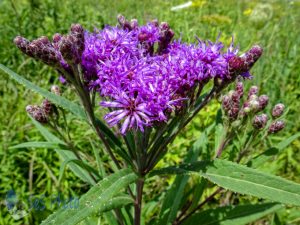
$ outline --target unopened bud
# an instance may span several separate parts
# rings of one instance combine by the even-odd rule
[[[268,119],[267,115],[266,114],[262,114],[260,115],[256,115],[254,118],[253,123],[252,123],[254,128],[259,129],[261,129],[265,127],[267,123]]]
[[[251,86],[250,90],[249,88],[248,97],[250,97],[252,95],[256,95],[258,92],[258,87],[256,86]]]
[[[244,62],[239,56],[232,56],[229,60],[228,65],[229,63],[229,69],[231,76],[240,74],[241,72],[245,72],[247,71],[245,67]]]
[[[162,52],[166,49],[168,45],[171,41],[175,34],[171,28],[170,30],[170,27],[168,23],[166,22],[162,22],[159,27],[160,31],[159,44],[158,52]]]
[[[260,110],[261,110],[265,109],[268,103],[269,99],[270,98],[266,95],[261,95],[261,97],[260,95],[258,99]]]
[[[30,115],[32,117],[37,121],[41,123],[47,123],[48,121],[47,117],[46,117],[42,108],[36,105],[28,105],[26,108],[26,110]]]
[[[254,101],[258,100],[258,96],[254,94],[250,96],[249,96],[248,100],[250,101]]]
[[[285,106],[281,103],[277,104],[276,104],[273,109],[272,111],[272,115],[274,118],[278,118],[279,117],[283,114]]]
[[[14,42],[17,47],[25,54],[31,57],[33,57],[33,55],[31,51],[29,50],[29,46],[30,42],[26,39],[20,36],[16,36],[18,37],[15,37]]]
[[[259,111],[260,106],[259,108],[259,102],[256,100],[252,100],[249,102],[251,110],[253,110],[255,113],[258,109]]]
[[[52,85],[51,88],[51,92],[55,94],[60,96],[61,94],[61,92],[59,86],[55,85]]]
[[[79,24],[72,24],[70,29],[71,33],[83,33],[84,31],[83,27]]]
[[[61,40],[62,36],[61,34],[57,33],[53,35],[52,39],[53,43],[57,43]]]
[[[284,128],[285,126],[285,125],[284,121],[280,120],[276,121],[274,121],[270,126],[268,130],[269,133],[273,134],[278,132]]]
[[[42,103],[41,107],[47,117],[48,116],[53,112],[53,105],[48,99],[44,99]]]
[[[263,49],[258,45],[254,45],[251,49],[242,56],[242,58],[247,69],[248,70],[252,69],[251,68],[255,63],[261,56],[263,52]]]
[[[75,53],[74,44],[74,38],[70,35],[65,35],[67,36],[63,36],[60,42],[59,46],[59,50],[61,53],[64,59],[68,62],[72,61],[77,57],[73,54]]]
[[[245,113],[245,114],[249,114],[247,113],[251,112],[251,108],[249,107],[244,107],[243,110]]]
[[[249,101],[246,101],[243,105],[242,113],[245,114],[247,114],[251,112],[251,109]]]
[[[137,19],[133,19],[130,21],[130,25],[133,30],[138,28],[138,20]]]
[[[232,101],[235,103],[239,104],[240,102],[240,97],[241,97],[239,93],[236,91],[234,91],[231,96]]]
[[[242,97],[244,93],[244,89],[243,84],[242,82],[237,82],[236,87],[235,89],[237,93],[238,93],[240,97]]]
[[[228,112],[229,119],[232,120],[232,121],[237,119],[239,112],[239,106],[237,105],[233,105],[229,111]]]
[[[223,95],[222,102],[222,106],[225,112],[228,112],[230,108],[230,100],[229,96],[225,95],[224,97]]]
[[[119,14],[117,17],[117,19],[121,27],[125,30],[131,30],[131,26],[130,24],[123,15]]]

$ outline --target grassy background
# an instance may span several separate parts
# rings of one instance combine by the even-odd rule
[[[51,37],[56,32],[65,33],[72,23],[81,23],[87,29],[91,30],[95,27],[101,27],[105,24],[116,25],[116,15],[122,13],[128,18],[137,18],[141,23],[156,18],[160,21],[168,21],[176,33],[177,38],[181,36],[184,41],[194,41],[195,34],[202,39],[215,40],[219,32],[222,32],[221,40],[229,44],[233,35],[243,51],[256,43],[261,44],[265,50],[263,57],[252,71],[254,78],[248,85],[259,85],[261,92],[269,95],[272,104],[283,102],[289,109],[287,117],[287,129],[271,141],[276,142],[287,138],[293,134],[300,131],[300,118],[299,114],[300,102],[300,37],[299,25],[300,21],[300,1],[279,1],[274,0],[264,1],[228,0],[194,1],[192,7],[173,12],[170,7],[186,2],[181,0],[167,1],[160,0],[138,1],[131,0],[125,1],[115,0],[105,1],[81,0],[77,1],[41,0],[5,0],[0,2],[0,62],[35,83],[45,88],[49,88],[51,84],[58,82],[56,73],[47,67],[22,55],[11,42],[16,35],[21,35],[31,39],[44,35]],[[0,217],[0,224],[37,224],[51,211],[35,211],[23,219],[15,222],[8,213],[4,205],[4,199],[8,190],[13,189],[24,199],[28,198],[30,194],[50,196],[61,192],[65,196],[84,193],[88,188],[86,184],[80,182],[71,172],[67,171],[62,182],[58,184],[59,167],[60,163],[56,154],[50,151],[29,149],[17,150],[10,150],[9,146],[28,141],[43,140],[41,136],[31,123],[24,109],[26,105],[41,101],[41,97],[27,90],[9,79],[7,75],[0,72],[0,128],[1,132],[0,149],[0,198],[1,202]],[[168,164],[178,163],[188,147],[197,137],[201,131],[202,127],[211,122],[218,108],[217,102],[203,112],[173,144],[163,163]],[[296,140],[282,153],[277,158],[276,162],[269,163],[267,167],[268,171],[295,181],[300,182],[300,140]],[[82,150],[91,142],[95,142],[93,134],[87,129],[78,129],[82,126],[75,121],[71,126],[73,138]],[[169,181],[159,183],[158,187],[165,187]],[[65,95],[71,94],[67,91]]]

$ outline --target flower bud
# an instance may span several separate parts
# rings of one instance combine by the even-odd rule
[[[229,63],[229,71],[231,75],[232,76],[240,74],[241,72],[245,72],[246,71],[245,67],[244,62],[239,56],[232,56],[229,60],[228,65]]]
[[[225,95],[224,97],[223,95],[222,102],[222,106],[225,112],[228,112],[230,108],[230,100],[229,96]]]
[[[258,99],[259,105],[260,110],[261,110],[265,109],[268,103],[269,99],[270,98],[266,95],[261,95],[261,97],[260,95]]]
[[[251,112],[251,108],[249,107],[244,107],[243,110],[245,113],[245,114],[249,114],[247,113]]]
[[[252,69],[251,68],[255,63],[261,56],[263,52],[263,49],[258,45],[254,45],[252,48],[241,57],[242,58],[247,69],[248,70]]]
[[[53,43],[57,43],[61,40],[62,36],[61,34],[57,33],[53,35],[52,39]]]
[[[44,36],[30,42],[25,39],[21,37],[17,37],[15,38],[15,42],[18,48],[23,52],[29,56],[42,61],[46,64],[55,67],[60,66],[59,59],[59,55],[57,51],[52,45],[48,38]]]
[[[251,112],[251,109],[249,101],[245,101],[247,102],[244,102],[242,110],[242,115],[245,115]]]
[[[251,86],[250,90],[249,88],[248,97],[250,97],[252,95],[256,95],[258,92],[258,87],[256,86]]]
[[[78,51],[76,52],[77,62],[76,61],[77,65],[80,61],[82,53],[83,52],[85,47],[84,44],[84,28],[79,24],[72,24],[71,29],[70,27],[71,33],[71,35],[74,39],[74,43],[73,41],[74,48]]]
[[[37,121],[41,123],[47,123],[48,121],[47,117],[46,117],[42,108],[36,105],[29,105],[26,107],[26,111],[30,114],[29,115],[32,117]]]
[[[238,93],[240,97],[242,97],[244,93],[244,89],[243,84],[242,82],[237,82],[236,84],[236,88],[235,89],[237,93]]]
[[[48,99],[44,99],[42,103],[41,107],[45,114],[47,116],[51,115],[51,114],[53,111],[53,105]]]
[[[74,43],[74,39],[73,37],[69,35],[64,35],[66,36],[63,36],[59,44],[59,50],[61,53],[63,57],[67,62],[71,62],[75,60],[76,56],[75,54]]]
[[[30,42],[26,39],[20,36],[16,36],[18,37],[15,37],[14,42],[17,47],[25,54],[31,57],[33,57],[33,53],[29,50],[29,46]]]
[[[121,27],[125,30],[132,30],[130,23],[129,23],[123,15],[119,14],[117,17],[117,19]]]
[[[269,133],[273,134],[278,132],[284,128],[285,126],[285,125],[284,121],[280,120],[276,121],[274,121],[270,126],[268,130],[268,134]]]
[[[55,94],[60,96],[61,94],[61,92],[59,86],[55,85],[52,85],[51,88],[51,92]]]
[[[257,100],[252,100],[249,102],[251,110],[254,110],[252,111],[257,112],[259,109],[260,108],[259,103]]]
[[[237,107],[232,107],[228,112],[229,119],[232,120],[232,121],[237,119],[239,112],[239,108]]]
[[[272,111],[272,115],[274,118],[278,118],[279,117],[283,114],[285,106],[281,103],[277,104],[276,104],[273,109]]]
[[[248,99],[250,101],[257,101],[258,100],[258,96],[254,94],[252,95],[250,95]]]
[[[252,124],[254,128],[258,129],[262,129],[266,126],[268,119],[267,115],[265,114],[260,114],[262,115],[257,115],[255,116]]]
[[[159,44],[158,52],[162,52],[166,49],[168,45],[171,41],[175,34],[167,22],[162,22],[159,27],[160,31],[160,35],[159,40],[160,40],[158,44]]]
[[[138,20],[136,19],[132,19],[130,22],[131,29],[134,30],[138,28]]]
[[[150,23],[154,25],[155,27],[159,27],[159,21],[157,19],[153,19],[153,21],[152,19]]]
[[[239,104],[240,102],[240,97],[241,97],[239,93],[236,91],[234,91],[231,96],[231,100],[235,103]]]

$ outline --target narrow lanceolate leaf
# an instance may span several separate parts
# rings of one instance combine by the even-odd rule
[[[105,178],[98,183],[94,186],[84,195],[79,199],[79,207],[76,209],[66,209],[62,208],[53,214],[48,217],[42,224],[43,225],[53,224],[58,225],[74,225],[78,223],[90,215],[103,212],[126,205],[132,202],[128,196],[116,196],[119,192],[126,188],[128,185],[132,183],[139,177],[129,169],[125,169],[117,172]]]
[[[170,167],[158,170],[153,172],[152,175],[159,174],[178,174],[195,173],[200,175],[214,183],[226,189],[243,194],[247,194],[261,198],[269,199],[273,201],[300,206],[300,184],[298,184],[280,177],[264,173],[252,168],[225,160],[217,159],[213,161],[209,161],[197,162],[176,167]]]
[[[55,104],[62,107],[71,112],[77,116],[82,119],[86,119],[86,116],[84,110],[78,105],[70,101],[63,97],[54,94],[36,85],[19,75],[14,72],[8,68],[1,64],[0,63],[0,68],[12,78],[18,82],[19,83],[23,85],[27,88],[41,95],[49,100]]]
[[[27,142],[23,143],[10,147],[10,149],[28,148],[42,148],[55,149],[59,149],[66,148],[66,145],[55,143],[57,142]]]
[[[70,168],[74,173],[77,176],[82,180],[92,185],[95,185],[96,183],[92,177],[89,173],[89,172],[77,165],[73,162],[72,161],[69,165]],[[33,123],[36,127],[39,130],[46,140],[52,143],[56,143],[59,145],[67,145],[64,142],[50,132],[47,128],[43,127],[40,123],[31,118]],[[78,159],[75,154],[72,151],[68,150],[56,148],[55,151],[62,159],[63,161],[74,160]]]
[[[183,225],[192,225],[196,224],[207,225],[241,225],[248,224],[257,220],[284,207],[280,204],[274,203],[264,203],[266,204],[245,205],[235,206],[237,207],[231,206],[221,207],[214,209],[210,209],[193,215],[185,221],[184,221]]]

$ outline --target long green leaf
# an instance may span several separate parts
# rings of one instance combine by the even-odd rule
[[[70,101],[63,97],[54,94],[36,85],[19,75],[14,72],[8,68],[1,64],[0,63],[0,68],[12,78],[18,82],[19,83],[23,85],[27,88],[39,94],[48,99],[55,104],[58,105],[71,112],[75,115],[82,119],[86,120],[86,116],[84,110],[78,105]]]
[[[41,133],[47,141],[63,145],[67,145],[64,142],[50,132],[47,128],[43,127],[40,123],[31,118],[33,123],[36,127]],[[79,166],[72,162],[70,164],[70,168],[74,173],[77,176],[82,180],[92,185],[95,185],[96,183],[89,173],[85,170],[83,169]],[[73,160],[77,159],[76,155],[71,151],[67,150],[55,149],[55,152],[61,157],[63,161],[72,160],[73,158]]]
[[[66,146],[62,144],[59,144],[55,142],[26,142],[24,143],[23,143],[10,147],[10,149],[28,148],[42,148],[55,149],[59,149],[66,148]]]
[[[196,173],[224,188],[238,193],[252,195],[261,198],[269,199],[273,201],[300,206],[300,184],[295,183],[277,176],[267,174],[251,168],[228,161],[219,159],[212,161],[205,161],[182,165],[178,167],[171,167],[158,170],[153,172],[152,175],[157,174],[179,174]]]
[[[98,183],[94,186],[84,195],[80,198],[79,203],[79,207],[76,209],[65,209],[61,208],[56,212],[48,217],[42,224],[43,225],[53,224],[58,225],[73,225],[78,223],[90,215],[94,213],[99,213],[118,207],[125,205],[131,202],[128,197],[124,197],[112,198],[115,196],[123,189],[133,182],[139,177],[129,169],[123,169],[105,178]]]
[[[257,220],[261,218],[282,208],[283,206],[279,204],[273,203],[264,203],[266,204],[244,205],[240,205],[235,207],[233,206],[220,207],[215,209],[211,209],[195,214],[186,220],[182,225],[193,225],[197,224],[206,225],[243,225],[248,224]]]

